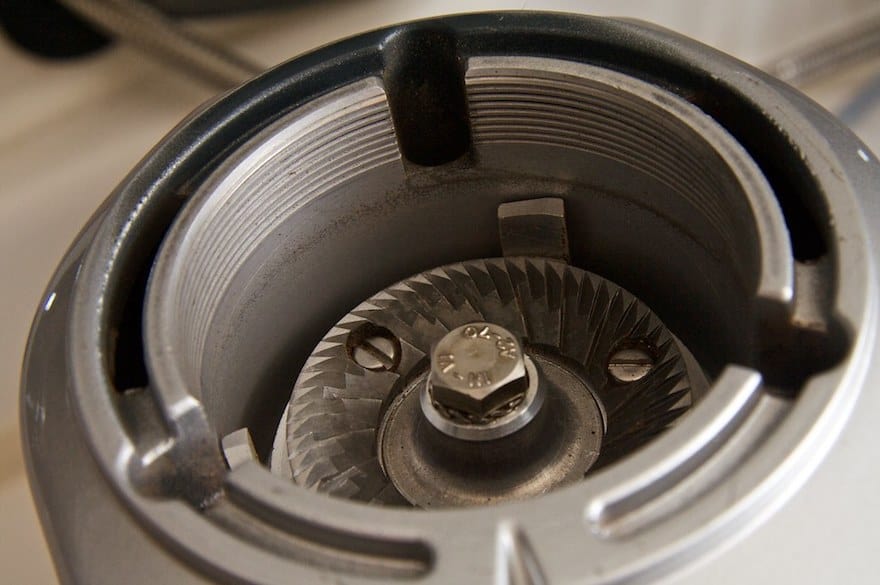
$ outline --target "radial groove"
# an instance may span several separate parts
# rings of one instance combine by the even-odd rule
[[[522,336],[525,345],[573,368],[602,405],[606,418],[605,444],[594,466],[604,466],[651,439],[679,417],[691,403],[690,377],[677,342],[654,314],[627,292],[612,283],[561,262],[539,258],[516,257],[473,261],[432,270],[395,284],[358,306],[328,333],[304,367],[291,397],[286,426],[289,461],[294,481],[309,488],[339,496],[373,503],[402,504],[403,500],[382,471],[379,437],[385,417],[396,410],[388,407],[427,366],[425,358],[435,342],[453,328],[475,321],[495,322]],[[385,328],[398,338],[404,354],[396,372],[364,370],[348,357],[347,336],[368,322]],[[627,339],[654,346],[657,365],[644,378],[628,384],[618,384],[607,375],[606,363],[612,349]]]

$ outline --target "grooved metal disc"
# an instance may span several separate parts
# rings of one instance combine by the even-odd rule
[[[671,32],[629,21],[569,15],[510,12],[456,16],[394,26],[345,40],[278,66],[193,114],[143,159],[82,231],[52,278],[34,322],[22,372],[21,423],[31,485],[59,570],[71,581],[87,583],[377,583],[580,584],[767,580],[767,566],[794,582],[815,582],[817,574],[855,574],[872,552],[867,530],[880,519],[872,488],[880,474],[862,463],[869,458],[880,376],[879,162],[861,141],[808,99],[760,71]],[[544,398],[534,416],[508,434],[468,442],[430,423],[426,387],[427,350],[447,329],[475,319],[516,330]],[[674,330],[667,331],[642,303],[595,275],[535,257],[577,261],[637,293]],[[462,421],[473,426],[520,404],[513,399],[477,416],[465,400]],[[815,533],[847,533],[815,556]],[[473,506],[434,513],[363,502],[424,507]],[[441,391],[439,404],[453,418],[454,401]],[[676,339],[684,339],[700,358],[698,366]],[[706,393],[700,367],[715,377]],[[798,530],[812,513],[811,531]]]
[[[542,258],[518,257],[469,261],[427,271],[389,287],[355,308],[334,326],[312,352],[295,384],[284,425],[290,473],[297,484],[336,496],[380,504],[406,504],[383,468],[383,446],[387,438],[377,439],[386,417],[402,410],[388,408],[392,401],[427,372],[431,347],[450,330],[469,322],[484,321],[498,324],[522,338],[527,353],[533,352],[565,369],[599,404],[605,429],[599,454],[587,471],[612,463],[653,439],[684,413],[707,384],[704,376],[686,350],[648,307],[624,289],[598,276],[566,264]],[[354,358],[357,344],[364,340],[366,330],[393,336],[396,353],[385,368],[363,367]],[[638,347],[650,360],[642,374],[624,382],[609,375],[610,359],[621,349]]]

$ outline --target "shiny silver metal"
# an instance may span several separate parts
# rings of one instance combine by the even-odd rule
[[[637,341],[627,343],[623,346],[615,349],[608,359],[608,374],[619,383],[629,383],[637,381],[648,375],[655,364],[655,360],[650,350],[642,343]]]
[[[505,203],[498,207],[499,235],[503,256],[532,256],[552,258],[566,262],[570,261],[570,251],[563,199],[546,197]]]
[[[258,459],[249,430],[245,428],[243,428],[224,436],[221,442],[225,459],[230,469],[237,467],[247,462],[256,462]]]
[[[383,471],[403,499],[414,507],[429,510],[476,507],[535,498],[581,481],[599,463],[606,430],[601,404],[583,381],[573,376],[572,372],[548,356],[537,354],[527,362],[530,373],[540,378],[540,385],[531,386],[524,409],[511,412],[504,420],[493,421],[483,428],[457,423],[447,432],[425,424],[421,417],[430,413],[425,404],[425,391],[405,392],[392,404],[380,435]],[[509,432],[512,425],[517,427],[516,432]]]
[[[398,342],[391,333],[386,334],[382,332],[372,331],[365,334],[361,333],[354,335],[355,339],[349,339],[349,351],[352,360],[365,369],[377,371],[385,371],[394,369],[399,360],[400,347]]]
[[[445,334],[432,349],[430,373],[425,387],[433,400],[447,408],[458,410],[480,419],[497,408],[524,394],[530,382],[526,372],[525,357],[520,343],[512,333],[500,326],[485,322],[473,322],[458,327]]]
[[[425,417],[436,429],[453,438],[471,441],[484,441],[500,439],[518,431],[534,419],[543,404],[544,398],[544,390],[540,383],[539,374],[532,361],[528,356],[524,356],[521,360],[523,374],[521,379],[526,385],[517,389],[504,400],[486,412],[464,412],[474,415],[477,420],[470,420],[450,414],[449,409],[460,410],[437,398],[436,387],[429,378],[424,388],[419,394],[421,410]]]
[[[792,89],[741,63],[674,34],[638,23],[567,16],[506,13],[459,17],[372,33],[280,67],[227,96],[177,130],[135,170],[79,239],[47,290],[55,301],[37,315],[24,368],[22,425],[34,491],[62,577],[67,582],[277,583],[334,580],[345,583],[634,583],[703,577],[763,521],[771,531],[777,510],[794,494],[845,475],[857,461],[839,462],[841,430],[863,438],[871,417],[856,411],[861,431],[846,426],[856,404],[877,405],[868,388],[880,380],[877,310],[880,165],[864,145],[829,115]],[[578,396],[579,413],[606,426],[599,439],[573,436],[578,425],[559,425],[572,436],[534,464],[560,473],[502,474],[485,490],[484,475],[446,474],[455,490],[416,471],[404,430],[416,428],[414,416],[380,417],[391,409],[418,414],[419,363],[425,376],[430,340],[461,324],[487,320],[518,333],[516,324],[494,318],[525,297],[525,346],[589,347],[582,330],[560,328],[563,305],[630,331],[640,322],[628,313],[648,306],[676,360],[627,385],[606,380],[613,343],[575,364],[541,352],[531,354],[541,377],[586,392],[550,394],[528,433],[557,396]],[[570,261],[518,256],[500,258],[499,205],[545,197],[563,199]],[[379,319],[402,343],[396,370],[370,371],[351,361],[346,344],[352,329]],[[220,438],[247,427],[260,461],[228,466]],[[633,438],[627,418],[649,413],[658,436]],[[416,288],[433,298],[438,319],[405,308],[424,305]],[[814,502],[795,500],[791,506],[822,523]],[[651,394],[642,382],[660,376],[667,381]],[[579,458],[560,457],[563,445],[577,445]],[[820,467],[830,450],[834,467]]]
[[[273,442],[271,471],[309,489],[370,504],[428,508],[468,506],[533,497],[575,482],[631,454],[672,425],[706,393],[709,384],[696,360],[644,303],[611,282],[555,260],[519,256],[457,263],[414,275],[370,297],[341,318],[316,345],[301,370]],[[430,398],[427,390],[432,368],[431,355],[446,338],[482,331],[473,324],[492,324],[529,348],[524,359],[529,385],[522,399],[493,412],[500,417],[485,421],[447,410]],[[656,349],[657,368],[648,376],[623,386],[607,374],[606,355],[633,340]],[[353,366],[349,341],[383,330],[400,342],[400,360],[392,370],[378,371]]]

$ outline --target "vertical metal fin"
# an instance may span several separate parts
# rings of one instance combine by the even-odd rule
[[[496,585],[546,585],[547,581],[539,564],[533,548],[525,534],[516,526],[509,524],[503,524],[498,531],[496,546]]]

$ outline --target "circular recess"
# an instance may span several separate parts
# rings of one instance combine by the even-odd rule
[[[623,582],[660,577],[741,533],[794,491],[827,450],[852,408],[876,345],[877,260],[866,231],[865,201],[877,190],[877,165],[853,136],[796,93],[744,65],[676,35],[634,23],[571,16],[510,13],[458,17],[371,32],[281,66],[218,100],[174,131],[126,180],[74,252],[59,281],[57,310],[36,323],[24,393],[43,393],[53,379],[77,414],[46,416],[65,440],[84,442],[89,464],[75,467],[44,451],[32,456],[35,482],[76,491],[110,485],[121,495],[101,510],[150,538],[177,583],[199,572],[230,581],[263,584],[331,578],[355,584],[399,580],[512,582],[522,569],[535,582]],[[533,421],[502,439],[519,440],[558,427],[557,435],[499,450],[496,471],[470,459],[466,441],[436,450],[450,436],[416,424],[432,344],[452,328],[472,322],[492,322],[517,334],[547,393]],[[69,503],[90,501],[66,494],[47,504],[47,514],[61,521]],[[58,549],[77,559],[84,546],[60,533]],[[458,447],[473,472],[463,473],[447,457]],[[85,582],[104,581],[99,562]],[[142,365],[146,375],[131,378],[131,363]]]
[[[376,504],[409,502],[422,508],[496,502],[540,494],[583,478],[590,469],[603,467],[637,450],[669,426],[706,392],[707,380],[689,353],[644,304],[615,284],[564,263],[541,258],[520,257],[474,261],[446,266],[410,277],[371,297],[346,315],[321,339],[299,376],[275,444],[286,443],[286,459],[276,471],[308,489]],[[521,338],[530,361],[523,409],[480,425],[457,424],[456,432],[439,431],[421,401],[428,394],[429,358],[460,356],[454,365],[497,366],[494,335],[518,348]],[[368,329],[387,331],[402,350],[397,371],[374,371],[355,362],[348,348],[352,333]],[[609,376],[605,364],[634,338],[654,348],[657,366],[647,374],[624,385]],[[513,376],[516,361],[510,360],[484,374],[503,382]],[[432,385],[457,383],[451,366]],[[462,439],[489,441],[481,445],[463,444]],[[463,355],[477,349],[478,357]],[[475,336],[478,345],[465,345]]]
[[[514,433],[493,440],[467,441],[441,433],[431,425],[420,424],[423,415],[416,398],[426,380],[419,378],[401,393],[391,405],[379,431],[379,450],[383,471],[400,499],[421,509],[485,505],[534,497],[583,479],[599,458],[605,427],[601,407],[582,379],[550,357],[535,354],[533,372],[545,389],[541,407],[525,425]]]
[[[434,89],[467,101],[472,152],[423,165],[407,158],[410,125],[399,117],[416,94],[387,91],[394,78],[367,78],[339,88],[280,119],[228,157],[199,188],[170,231],[157,260],[147,298],[147,337],[151,370],[159,386],[186,387],[198,396],[217,431],[243,426],[265,437],[272,417],[241,419],[242,398],[276,393],[291,380],[275,363],[305,360],[294,395],[279,426],[272,462],[289,461],[278,473],[307,489],[360,501],[433,508],[513,501],[554,490],[616,463],[633,475],[660,464],[642,461],[638,469],[626,468],[705,391],[704,370],[726,389],[714,402],[735,402],[756,390],[751,377],[732,374],[726,364],[751,363],[756,335],[770,308],[792,302],[793,264],[782,216],[764,177],[740,145],[696,107],[658,88],[611,70],[547,58],[473,56],[464,73],[464,96],[441,84]],[[563,430],[513,466],[502,464],[507,449],[490,462],[507,471],[490,481],[476,472],[466,456],[419,431],[417,387],[427,371],[431,346],[453,327],[476,321],[490,321],[519,334],[538,365],[542,354],[558,380],[577,375],[581,391],[579,406],[556,407],[570,416]],[[572,259],[568,263],[512,256],[431,270],[391,287],[352,311],[313,350],[308,339],[369,294],[370,287],[465,257],[486,257],[498,247],[517,249],[516,234],[530,231],[518,211],[502,218],[501,205],[561,193],[570,250],[550,247],[548,254]],[[352,329],[367,320],[400,340],[400,357],[393,370],[370,370],[352,362],[346,348]],[[608,375],[613,346],[652,347],[658,363],[643,378],[623,382]],[[640,518],[631,506],[645,498],[638,493],[595,499],[589,519],[602,534],[617,534],[619,518]],[[676,335],[699,350],[693,357],[641,303],[663,313]],[[718,412],[704,411],[695,428],[717,426]],[[671,442],[652,462],[677,460]],[[587,274],[576,265],[584,264],[619,284]],[[518,433],[541,432],[540,417]],[[605,427],[589,436],[599,411]],[[701,433],[681,423],[689,441]],[[687,465],[675,464],[670,473],[685,473]]]
[[[536,368],[531,357],[523,356],[523,367],[526,385],[484,414],[476,415],[471,412],[461,410],[445,402],[443,398],[437,397],[430,378],[424,381],[418,393],[422,414],[436,429],[451,437],[473,441],[484,441],[497,439],[516,432],[531,422],[543,406],[546,388],[542,385]]]

